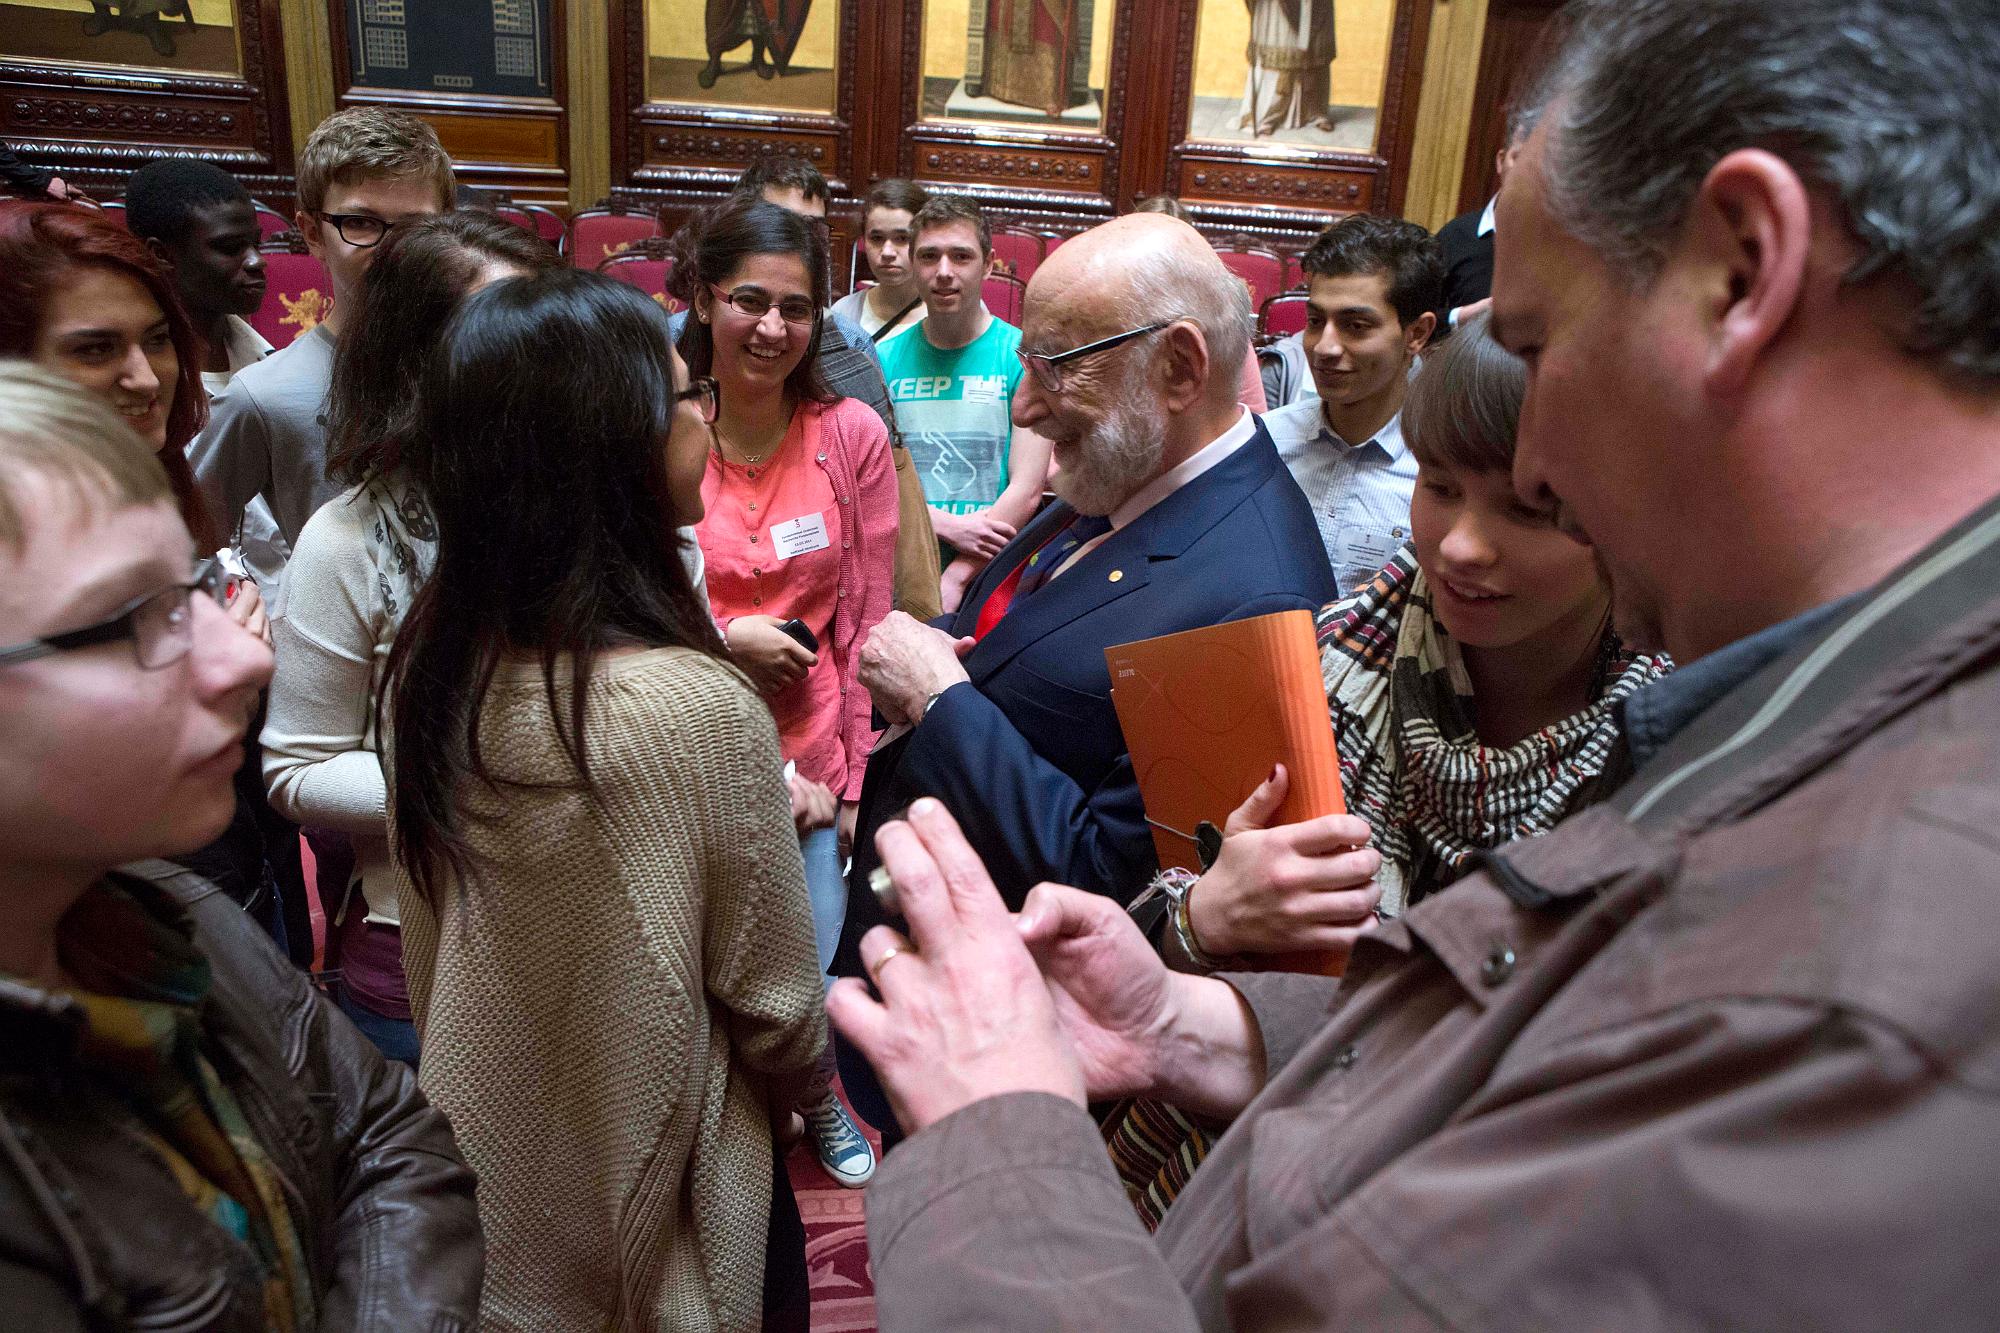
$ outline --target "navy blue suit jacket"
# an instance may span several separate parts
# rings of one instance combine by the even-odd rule
[[[971,680],[940,695],[916,729],[871,757],[860,805],[846,924],[834,971],[859,976],[857,939],[883,918],[866,881],[875,864],[874,830],[922,795],[936,796],[952,810],[1010,906],[1017,908],[1035,883],[1052,879],[1128,901],[1157,868],[1156,855],[1113,704],[1105,647],[1286,609],[1318,609],[1338,594],[1310,508],[1260,422],[1250,442],[1109,537],[1048,585],[1017,601],[964,661]],[[1075,514],[1060,501],[1041,513],[974,579],[958,612],[935,622],[955,636],[970,635],[988,596]]]

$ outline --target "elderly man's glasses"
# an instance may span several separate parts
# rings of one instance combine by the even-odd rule
[[[720,391],[718,382],[712,377],[705,376],[694,379],[688,389],[676,393],[674,400],[676,406],[683,401],[694,400],[699,414],[704,423],[713,425],[719,414]]]
[[[742,287],[728,293],[718,286],[709,284],[716,295],[737,312],[753,320],[759,320],[775,306],[785,323],[809,327],[817,317],[818,310],[814,303],[806,297],[789,297],[774,303],[768,294],[756,287]]]
[[[356,248],[370,248],[381,242],[391,224],[380,218],[366,214],[336,214],[321,211],[316,214],[324,222],[332,224],[345,243]]]
[[[1084,357],[1111,350],[1140,337],[1165,329],[1177,321],[1167,320],[1132,329],[1070,350],[1052,354],[1030,353],[1017,348],[1017,356],[1044,392],[1055,394],[1062,392],[1064,381],[1063,365]]]
[[[212,557],[199,562],[189,583],[176,584],[134,600],[112,617],[96,624],[0,649],[0,666],[29,661],[63,652],[129,639],[138,665],[145,670],[161,669],[187,656],[192,644],[192,617],[189,602],[191,593],[202,592],[221,606],[227,601],[237,582],[218,560]]]

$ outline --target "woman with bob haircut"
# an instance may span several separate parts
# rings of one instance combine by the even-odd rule
[[[801,865],[771,717],[732,664],[676,550],[675,528],[698,513],[714,384],[687,381],[658,306],[630,287],[595,273],[556,270],[496,281],[465,300],[443,333],[419,391],[424,486],[438,528],[435,563],[396,635],[384,677],[391,827],[410,1001],[424,1049],[421,1084],[460,1129],[489,1242],[484,1322],[513,1329],[753,1329],[782,1322],[765,1303],[804,1302],[803,1234],[773,1140],[827,1040]]]
[[[459,212],[398,224],[383,239],[346,334],[339,340],[328,402],[329,473],[350,488],[313,513],[295,543],[272,626],[279,664],[263,734],[263,776],[273,808],[302,825],[347,835],[352,862],[315,837],[322,867],[337,867],[336,882],[321,884],[330,924],[331,997],[386,1054],[415,1067],[419,1053],[403,975],[394,870],[387,842],[387,789],[372,727],[372,702],[390,645],[434,558],[436,531],[426,494],[426,439],[416,426],[417,388],[445,326],[465,296],[491,281],[560,267],[560,257],[536,236],[489,213]]]
[[[183,1328],[304,1330],[353,1327],[470,1328],[477,1317],[482,1255],[473,1185],[444,1116],[424,1101],[410,1072],[386,1062],[210,881],[163,860],[212,841],[231,818],[242,740],[271,665],[271,649],[222,611],[218,563],[191,539],[153,441],[143,441],[97,396],[35,366],[0,361],[0,717],[0,1138],[0,1322],[10,1329]]]
[[[1376,916],[1391,917],[1463,876],[1475,852],[1541,834],[1608,793],[1624,777],[1618,703],[1672,669],[1665,656],[1631,654],[1612,627],[1610,588],[1592,547],[1560,529],[1553,514],[1524,505],[1513,492],[1512,468],[1527,371],[1493,338],[1483,315],[1429,352],[1402,409],[1404,435],[1420,464],[1411,514],[1412,538],[1369,583],[1317,616],[1323,678],[1336,737],[1348,814],[1326,820],[1329,838],[1347,845],[1314,860],[1306,883],[1281,891],[1259,876],[1218,876],[1216,893],[1185,871],[1166,871],[1155,881],[1173,902],[1161,949],[1171,965],[1190,971],[1269,966],[1278,955],[1314,954],[1340,962]],[[1214,1138],[1170,1106],[1141,1101],[1112,1136],[1112,1154],[1143,1217],[1155,1226]],[[1282,767],[1229,818],[1221,858],[1246,833],[1262,828],[1284,799],[1289,781]]]
[[[777,723],[780,745],[799,797],[803,852],[822,975],[839,940],[847,898],[841,866],[873,738],[869,695],[858,679],[862,643],[893,607],[899,497],[887,427],[864,402],[835,395],[822,381],[815,352],[826,325],[827,262],[825,244],[810,221],[759,199],[727,205],[705,221],[687,249],[692,309],[678,343],[693,375],[714,377],[722,394],[702,484],[704,516],[699,528],[712,610],[736,659],[757,684]],[[833,1091],[830,1057],[802,1109],[820,1164],[841,1185],[859,1189],[873,1176],[873,1150]]]

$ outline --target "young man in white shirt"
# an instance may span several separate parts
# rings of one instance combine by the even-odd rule
[[[1304,340],[1317,396],[1268,412],[1262,420],[1311,506],[1342,596],[1366,582],[1406,540],[1418,463],[1402,440],[1400,416],[1411,369],[1435,328],[1443,264],[1434,238],[1416,223],[1358,214],[1328,228],[1301,259],[1309,282],[1309,308]]]

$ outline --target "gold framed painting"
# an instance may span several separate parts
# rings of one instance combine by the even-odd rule
[[[242,77],[244,60],[235,0],[0,0],[0,59],[191,75]]]
[[[1397,0],[1202,0],[1199,10],[1186,136],[1188,140],[1263,145],[1294,145],[1308,149],[1359,154],[1378,154],[1397,11]]]
[[[834,114],[838,95],[841,0],[646,0],[645,100],[823,116]]]
[[[923,7],[922,65],[920,119],[1098,134],[1106,126],[1106,90],[1116,0],[927,0]]]

